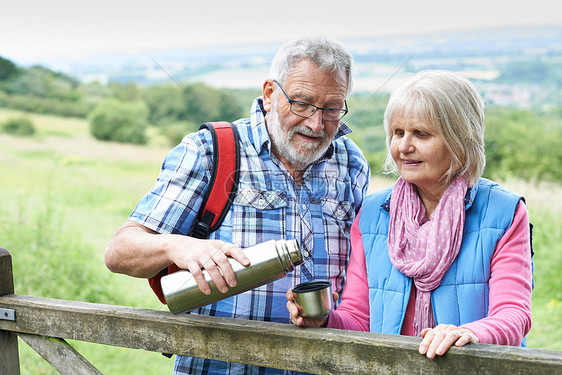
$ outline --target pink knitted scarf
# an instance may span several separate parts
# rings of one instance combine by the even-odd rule
[[[390,207],[390,218],[388,244],[390,259],[395,268],[413,280],[417,289],[415,305],[414,332],[416,336],[420,336],[420,332],[425,328],[433,328],[435,323],[431,306],[431,291],[439,286],[443,277],[458,254],[461,244],[465,217],[464,198],[469,183],[464,178],[456,178],[448,187],[444,193],[429,220],[426,219],[426,210],[419,197],[414,185],[399,178],[392,191]]]

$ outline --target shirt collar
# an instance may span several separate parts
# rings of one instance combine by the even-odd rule
[[[478,183],[474,185],[469,187],[465,196],[464,200],[465,206],[465,210],[472,206],[472,202],[473,203],[477,193],[478,187]]]
[[[251,108],[251,113],[250,117],[253,139],[257,141],[255,143],[258,153],[265,147],[270,151],[271,144],[265,121],[265,116],[266,112],[263,107],[263,101],[262,97],[258,97],[254,101]],[[343,122],[341,121],[335,137],[337,139],[352,132],[351,129]],[[320,160],[332,158],[334,151],[333,142]]]

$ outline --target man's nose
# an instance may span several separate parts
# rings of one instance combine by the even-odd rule
[[[315,112],[312,116],[306,119],[305,124],[308,128],[309,127],[312,131],[317,132],[321,131],[324,127],[322,116],[323,115],[322,110],[319,109],[315,111]]]

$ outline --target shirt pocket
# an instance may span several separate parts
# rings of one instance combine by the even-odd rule
[[[348,201],[339,201],[334,199],[328,198],[323,198],[323,212],[328,215],[339,221],[345,221],[351,219],[352,221],[355,215],[353,203]]]
[[[324,198],[322,204],[322,208],[325,232],[326,247],[330,256],[339,256],[344,261],[346,261],[350,250],[350,235],[351,227],[355,218],[355,212],[353,203],[348,201],[340,201],[329,198]]]
[[[286,208],[288,205],[286,192],[278,191],[261,190],[253,188],[245,188],[238,191],[233,202],[233,242],[241,247],[246,247],[273,239],[277,240],[285,237],[286,223]]]

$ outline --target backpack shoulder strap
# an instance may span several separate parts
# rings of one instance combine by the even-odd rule
[[[197,238],[208,238],[209,234],[219,228],[229,210],[237,190],[239,176],[240,160],[239,139],[237,130],[233,124],[226,122],[212,122],[202,124],[199,129],[207,129],[211,132],[213,141],[213,168],[210,182],[203,200],[202,205],[197,215],[197,219],[192,228],[190,235]]]
[[[211,177],[202,204],[195,221],[189,233],[190,236],[203,239],[208,238],[210,233],[218,229],[229,210],[237,190],[238,185],[240,162],[240,149],[238,132],[234,124],[226,122],[211,122],[200,125],[200,129],[207,129],[211,132],[213,143],[213,167]],[[176,265],[172,264],[148,280],[151,287],[161,302],[166,303],[160,284],[161,277],[179,270]]]

